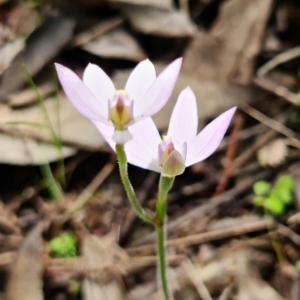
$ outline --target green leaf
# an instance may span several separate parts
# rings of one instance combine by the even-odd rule
[[[264,207],[272,214],[276,216],[280,216],[284,214],[285,210],[285,206],[283,202],[277,198],[275,197],[271,197],[270,195],[270,197],[266,199],[264,203]]]
[[[293,202],[293,192],[295,184],[293,177],[289,175],[282,175],[277,181],[275,185],[271,194],[286,205],[292,204]]]
[[[264,206],[264,203],[266,199],[265,197],[263,197],[257,196],[253,198],[252,203],[256,206]]]
[[[285,189],[291,191],[295,190],[294,189],[295,184],[294,179],[292,176],[288,175],[282,175],[277,181],[274,188]]]
[[[256,196],[264,196],[264,197],[269,195],[271,188],[271,186],[269,182],[267,181],[257,181],[253,186],[253,190]]]
[[[66,233],[66,232],[61,235],[53,239],[49,242],[50,249],[52,254],[57,257],[73,257],[77,256],[77,241],[76,236],[72,233]]]
[[[284,204],[287,205],[289,205],[293,203],[293,195],[290,190],[284,189],[280,189],[276,188],[278,189],[273,190],[271,194],[271,197],[275,197],[276,198]]]

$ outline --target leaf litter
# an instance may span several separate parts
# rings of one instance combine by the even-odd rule
[[[1,2],[1,51],[0,65],[3,72],[1,76],[0,173],[0,298],[15,300],[32,299],[162,299],[156,283],[154,237],[150,228],[139,221],[130,209],[107,146],[93,125],[77,113],[59,90],[50,70],[54,61],[63,62],[80,76],[88,62],[99,64],[112,77],[116,87],[122,87],[135,64],[147,57],[154,61],[160,71],[178,56],[184,56],[184,64],[173,94],[168,104],[154,119],[162,133],[167,126],[176,99],[180,91],[188,85],[194,90],[198,103],[201,126],[226,109],[235,105],[240,106],[238,125],[234,125],[215,156],[190,168],[177,181],[169,196],[168,253],[168,265],[171,287],[175,299],[299,299],[299,191],[299,115],[297,94],[300,89],[298,73],[299,63],[298,43],[300,8],[296,1],[248,1],[238,0],[216,1],[169,1],[109,0],[105,4],[93,1],[60,4],[27,1],[21,4],[11,1]],[[289,175],[295,179],[296,188],[292,196],[292,203],[281,217],[267,215],[265,210],[253,204],[253,186],[263,179],[275,187],[278,177]],[[145,208],[151,211],[156,200],[156,177],[146,171],[130,167],[130,175]],[[48,242],[66,232],[72,232],[78,242],[78,256],[71,258],[51,257]],[[60,203],[51,199],[49,179],[44,177],[36,166],[47,163],[56,181],[61,182],[59,162],[64,157],[66,182],[61,184],[64,198]],[[36,83],[44,102],[52,127],[62,144],[61,151],[56,147],[34,92],[28,87],[21,66],[23,62]],[[22,31],[13,12],[30,13],[32,24]],[[261,165],[256,157],[259,150],[264,152]]]

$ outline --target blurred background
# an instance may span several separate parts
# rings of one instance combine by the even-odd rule
[[[189,168],[177,178],[169,196],[168,265],[170,285],[175,299],[195,300],[228,299],[250,300],[257,299],[267,300],[300,299],[300,239],[299,235],[300,175],[299,167],[300,99],[300,2],[295,0],[29,0],[0,0],[0,299],[17,300],[53,299],[114,300],[162,299],[156,277],[155,237],[152,228],[138,220],[129,205],[120,182],[115,156],[91,122],[79,114],[71,105],[61,90],[54,68],[54,61],[65,65],[81,77],[88,63],[97,64],[111,77],[118,89],[123,89],[131,70],[141,61],[149,57],[159,74],[174,58],[183,57],[183,65],[170,102],[153,118],[162,134],[166,132],[171,112],[181,90],[190,85],[196,95],[200,122],[199,130],[220,113],[233,106],[239,107],[227,135],[217,152],[208,159]],[[129,166],[129,174],[140,201],[147,211],[154,211],[159,174]]]

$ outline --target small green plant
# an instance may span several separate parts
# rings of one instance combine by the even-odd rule
[[[63,232],[60,236],[59,236],[51,240],[49,243],[51,254],[56,257],[73,257],[77,256],[77,240],[76,236],[72,233]]]
[[[282,216],[285,212],[287,207],[293,203],[293,197],[294,185],[295,185],[293,177],[289,175],[282,175],[276,182],[272,188],[271,182],[265,181],[258,181],[253,185],[253,189],[255,196],[253,199],[253,204],[257,206],[261,206],[265,208],[269,213],[275,216]]]

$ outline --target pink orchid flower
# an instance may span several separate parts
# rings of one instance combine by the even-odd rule
[[[65,93],[76,109],[84,116],[93,121],[104,123],[114,128],[113,134],[113,140],[119,144],[123,144],[133,137],[127,129],[131,125],[155,114],[166,104],[172,92],[180,70],[182,58],[180,58],[171,63],[157,78],[153,64],[147,59],[138,64],[129,77],[124,90],[117,90],[111,80],[101,68],[93,64],[89,64],[85,69],[82,80],[71,70],[57,63],[55,65],[58,76]]]
[[[190,166],[207,158],[217,149],[227,130],[236,109],[236,107],[229,109],[211,122],[197,135],[198,119],[196,99],[192,90],[188,87],[182,91],[174,108],[171,118],[167,135],[161,138],[156,126],[151,118],[145,119],[138,123],[131,126],[130,129],[133,135],[133,139],[124,145],[127,156],[128,162],[139,167],[159,172],[164,176],[169,177],[174,177],[183,173],[186,167]],[[114,149],[115,144],[111,137],[110,129],[106,125],[96,122],[94,123],[111,147]]]

